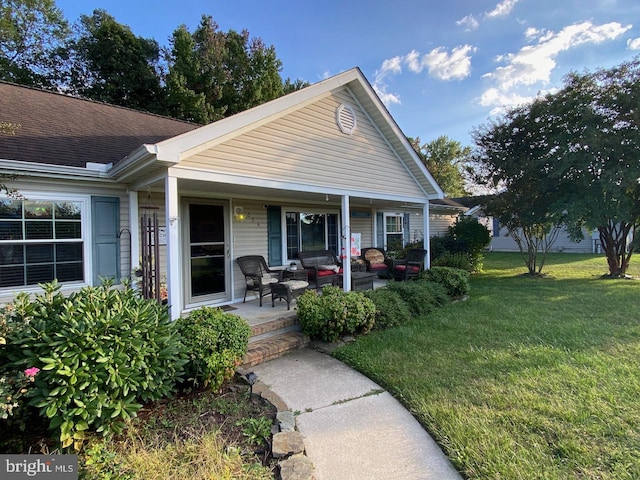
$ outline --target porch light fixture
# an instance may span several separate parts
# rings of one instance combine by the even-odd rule
[[[242,222],[246,219],[246,215],[244,213],[243,207],[234,207],[234,217],[238,222]]]

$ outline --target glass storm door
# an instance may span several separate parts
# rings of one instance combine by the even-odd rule
[[[189,287],[188,296],[191,302],[205,301],[211,299],[225,299],[227,295],[227,264],[226,251],[225,206],[220,204],[196,204],[192,203],[188,205],[189,219],[188,247],[189,255]]]

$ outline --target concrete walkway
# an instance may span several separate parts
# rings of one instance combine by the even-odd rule
[[[297,429],[304,438],[306,453],[315,466],[316,480],[364,480],[388,479],[408,480],[413,479],[462,480],[460,476],[436,444],[416,420],[401,404],[374,382],[334,358],[311,349],[306,348],[252,368],[261,383],[265,383],[296,415]]]

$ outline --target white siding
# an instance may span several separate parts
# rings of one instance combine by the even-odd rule
[[[270,180],[289,180],[309,185],[330,186],[365,192],[407,195],[419,197],[424,196],[396,155],[345,89],[335,93],[299,110],[180,162],[180,166]],[[351,135],[342,134],[336,122],[335,113],[340,103],[350,103],[356,111],[358,124],[356,131]]]
[[[551,248],[550,252],[583,253],[594,253],[594,245],[591,236],[588,232],[583,231],[584,239],[577,243],[570,240],[566,230],[562,229],[556,241]],[[517,244],[509,234],[503,227],[500,231],[500,236],[492,236],[490,248],[494,251],[498,251],[515,252],[519,251]]]

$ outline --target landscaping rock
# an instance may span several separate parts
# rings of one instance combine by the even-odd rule
[[[263,398],[272,404],[278,412],[289,410],[287,406],[279,396],[272,391],[273,390],[268,389],[261,393],[262,398]]]
[[[280,463],[280,470],[281,480],[314,480],[314,467],[311,461],[305,455],[294,455]]]
[[[296,431],[291,431],[289,432],[281,432],[274,435],[272,441],[272,453],[274,458],[280,458],[295,454],[302,453],[304,452],[304,443],[302,435]]]
[[[281,432],[291,431],[295,431],[295,418],[294,413],[288,410],[286,411],[282,411],[277,413],[276,418],[280,428]]]

